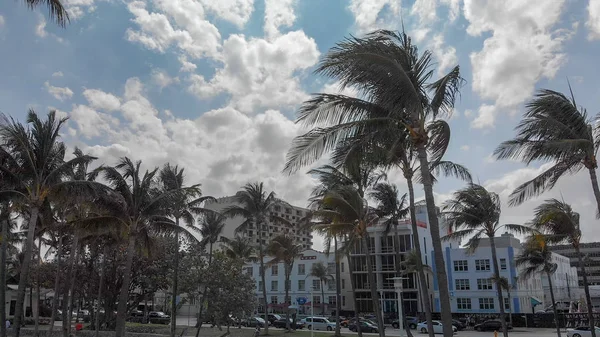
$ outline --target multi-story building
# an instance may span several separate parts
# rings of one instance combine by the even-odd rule
[[[580,246],[580,250],[583,258],[589,285],[600,285],[600,242],[593,242],[589,243],[582,243]],[[579,260],[572,245],[556,245],[549,248],[554,252],[570,259],[571,266],[579,268]],[[579,274],[578,284],[581,288],[583,285],[583,275]]]
[[[572,301],[580,299],[582,293],[578,284],[578,273],[577,268],[571,266],[569,258],[553,252],[552,255],[552,263],[556,264],[557,267],[552,276],[551,282],[554,293],[555,301]],[[549,284],[547,275],[541,273],[542,285],[544,292],[544,305],[551,305],[550,282]]]
[[[497,297],[496,285],[493,280],[493,265],[490,239],[482,238],[477,249],[473,252],[468,252],[466,248],[456,248],[446,247],[445,252],[445,260],[451,297],[451,306],[452,312],[484,313],[498,313],[500,309]],[[496,252],[501,276],[507,279],[510,285],[510,299],[506,290],[504,293],[504,308],[507,312],[520,313],[530,313],[536,309],[532,307],[532,303],[538,303],[544,307],[551,304],[548,287],[544,288],[544,282],[541,274],[536,274],[526,277],[522,272],[524,267],[516,266],[514,258],[522,252],[522,246],[519,240],[509,233],[504,234],[495,238]],[[566,284],[575,280],[577,274],[570,266],[568,259],[557,254],[553,254],[553,260],[557,265],[557,272],[552,275],[555,292]],[[440,311],[440,304],[437,280],[434,280],[435,300],[434,311]],[[543,295],[547,292],[547,300]],[[568,288],[564,291],[569,292]]]
[[[269,305],[269,311],[284,312],[286,303],[298,307],[299,312],[309,314],[313,305],[315,314],[320,313],[323,307],[327,315],[333,314],[336,307],[335,256],[332,252],[330,255],[310,249],[303,252],[301,256],[294,261],[293,269],[290,276],[290,289],[288,302],[285,298],[285,276],[283,263],[272,265],[265,271],[265,279],[267,291],[267,301]],[[341,280],[341,311],[353,311],[353,300],[348,269],[347,259],[343,258],[340,260]],[[259,261],[245,265],[245,269],[256,281],[256,295],[259,300],[258,312],[263,312],[262,301],[263,296]],[[322,263],[327,267],[330,278],[321,289],[321,281],[310,274],[314,263]],[[268,256],[265,261],[269,261]],[[306,303],[302,304],[304,299]]]
[[[248,226],[245,231],[239,232],[239,234],[251,238],[253,242],[258,244],[261,240],[266,246],[272,237],[282,234],[290,235],[296,239],[296,243],[301,245],[305,249],[312,249],[312,235],[311,230],[300,225],[307,212],[307,209],[289,205],[280,205],[272,207],[271,214],[276,215],[288,221],[289,225],[270,221],[266,224],[258,225],[253,223]],[[237,228],[246,220],[241,217],[227,218],[223,232],[221,236],[229,238],[234,238]],[[229,197],[217,198],[216,202],[207,202],[205,208],[219,212],[230,206],[235,205],[234,197]]]

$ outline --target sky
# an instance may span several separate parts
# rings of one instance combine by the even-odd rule
[[[303,207],[315,182],[303,171],[291,176],[280,174],[292,139],[305,130],[294,123],[297,108],[313,93],[340,91],[335,81],[313,74],[316,64],[334,44],[351,35],[359,36],[377,29],[406,30],[421,50],[432,50],[438,76],[458,64],[466,81],[450,121],[453,137],[446,158],[469,167],[476,181],[501,196],[503,204],[501,223],[524,223],[531,219],[533,209],[548,197],[566,200],[580,214],[585,241],[600,240],[600,232],[587,171],[562,178],[554,189],[517,207],[508,207],[508,195],[518,186],[546,169],[549,163],[534,163],[529,166],[513,161],[497,161],[490,155],[499,143],[512,137],[526,103],[540,87],[567,93],[569,80],[578,102],[594,117],[600,108],[600,69],[597,64],[600,53],[600,0],[415,0],[134,0],[64,0],[72,20],[62,29],[49,19],[45,7],[30,12],[22,1],[0,1],[0,111],[22,121],[30,108],[43,115],[51,109],[69,118],[62,136],[66,143],[98,157],[98,163],[114,164],[123,155],[142,162],[145,168],[159,167],[168,162],[185,168],[187,183],[201,183],[204,194],[219,197],[233,194],[247,182],[260,181],[290,203]],[[466,183],[445,177],[435,186],[436,202],[440,204]],[[389,180],[405,191],[407,186],[398,172],[390,172]],[[314,248],[322,249],[322,240],[317,237]],[[418,198],[422,198],[422,189],[417,187]]]

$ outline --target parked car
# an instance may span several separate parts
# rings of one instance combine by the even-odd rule
[[[162,312],[153,311],[148,314],[148,321],[153,324],[164,324],[168,325],[170,322],[170,316]]]
[[[361,332],[370,333],[378,333],[378,329],[377,326],[372,324],[367,321],[360,320],[360,326]],[[348,327],[350,331],[354,332],[358,332],[357,326],[355,321],[354,323],[349,325]]]
[[[285,329],[286,327],[286,319],[284,318],[277,320],[272,323],[272,326],[276,328],[280,328]],[[304,326],[299,320],[296,324],[295,329],[300,329],[304,328]],[[290,321],[290,325],[293,329],[294,328],[294,324],[293,319],[290,318],[289,321]]]
[[[580,326],[573,329],[567,329],[567,337],[591,337],[591,330],[589,326]],[[596,335],[600,335],[600,329],[599,327],[595,327],[596,333]]]
[[[246,319],[241,321],[241,325],[247,327],[254,327],[259,326],[262,328],[264,328],[266,323],[264,319],[261,317],[255,316],[257,317],[250,317]]]
[[[301,323],[305,325],[307,329],[312,330],[320,330],[333,331],[335,328],[335,324],[334,322],[330,322],[327,318],[323,317],[318,317],[314,316],[316,317],[308,317],[301,320]]]
[[[275,314],[269,313],[267,317],[270,325],[271,325],[276,321],[282,319],[283,319],[283,317],[277,314]],[[260,315],[260,317],[264,317],[264,313],[263,315]]]
[[[434,320],[435,321],[432,321],[433,325],[433,329],[435,334],[443,334],[443,326],[442,322]],[[417,324],[417,330],[421,332],[422,333],[428,333],[427,324],[428,323],[424,321]],[[456,333],[457,332],[457,328],[453,325],[453,332]]]
[[[479,324],[475,325],[474,328],[477,331],[500,331],[502,330],[501,321],[499,320],[489,320]],[[512,326],[507,321],[507,329],[511,330]]]
[[[408,316],[406,316],[406,322],[410,329],[415,329],[417,328],[418,320],[416,317]],[[400,320],[396,319],[392,321],[392,327],[396,329],[398,329],[400,326],[399,321]]]
[[[453,323],[451,324],[456,327],[458,331],[462,331],[462,330],[466,329],[466,323],[463,322],[459,320],[452,320]]]

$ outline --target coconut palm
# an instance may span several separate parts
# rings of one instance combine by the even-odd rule
[[[531,222],[532,227],[544,235],[548,243],[553,243],[553,244],[566,242],[572,245],[578,259],[578,264],[583,278],[583,282],[587,305],[589,325],[594,326],[593,306],[592,305],[586,269],[583,256],[580,249],[582,235],[579,221],[580,217],[578,213],[573,211],[570,205],[562,201],[554,199],[548,199],[534,210],[534,217]],[[596,332],[591,328],[592,337],[596,337]]]
[[[513,224],[500,225],[501,206],[499,196],[495,193],[487,191],[483,186],[471,183],[466,187],[454,193],[452,198],[444,203],[443,212],[449,227],[454,231],[443,238],[447,240],[461,240],[466,238],[470,238],[466,244],[467,252],[472,253],[476,251],[482,238],[487,237],[490,243],[494,276],[496,283],[497,296],[500,309],[501,321],[504,337],[508,336],[505,314],[503,296],[501,287],[498,283],[500,276],[495,240],[496,234],[501,230],[506,230],[511,232],[526,233],[530,231],[529,227]]]
[[[212,197],[208,196],[202,196],[199,184],[193,185],[188,188],[184,189],[184,169],[177,166],[173,166],[167,163],[160,171],[160,180],[164,191],[180,190],[180,192],[172,195],[168,200],[166,205],[168,214],[172,216],[175,221],[175,226],[180,226],[180,220],[192,230],[195,222],[194,215],[203,214],[208,211],[201,207],[204,202],[210,200],[216,200]],[[179,259],[179,254],[175,252],[173,262],[173,271],[171,309],[171,337],[175,337],[176,327],[176,317],[178,289]],[[175,234],[175,240],[176,248],[180,246],[180,236],[178,230]],[[194,236],[188,236],[189,239],[195,240]]]
[[[336,262],[335,266],[336,298],[336,327],[334,336],[341,336],[341,323],[340,319],[341,305],[341,274],[340,261],[343,254],[341,247],[339,247],[338,241],[342,235],[338,228],[332,223],[325,224],[319,224],[316,228],[319,232],[325,236],[325,252],[328,257],[330,253],[333,245],[333,248]],[[362,336],[360,329],[358,329],[359,336]],[[347,255],[349,256],[349,251]],[[353,292],[354,288],[352,288]]]
[[[558,314],[552,281],[552,276],[555,272],[557,268],[557,264],[552,261],[552,253],[549,249],[546,236],[539,234],[534,234],[529,236],[523,246],[523,249],[520,254],[516,257],[515,262],[516,266],[523,267],[520,278],[529,278],[537,274],[545,274],[548,280],[553,310],[557,336],[561,336]]]
[[[64,6],[61,0],[24,0],[25,4],[31,9],[37,8],[41,5],[45,5],[48,9],[49,13],[49,17],[56,22],[59,26],[64,27],[70,21],[68,12]]]
[[[431,267],[428,265],[423,263],[421,259],[421,255],[415,248],[409,252],[405,256],[404,261],[402,261],[402,269],[403,275],[408,275],[413,274],[417,276],[419,284],[419,299],[423,302],[423,306],[425,310],[431,312],[431,309],[426,306],[431,301],[428,301],[429,293],[427,286],[426,288],[427,283],[426,279],[424,283],[421,278],[426,278],[426,273],[431,273]],[[423,282],[425,285],[425,287],[422,286]]]
[[[541,89],[534,98],[525,105],[527,109],[522,120],[516,127],[517,135],[514,139],[503,142],[494,152],[495,156],[499,159],[513,159],[520,160],[528,164],[539,161],[552,162],[552,166],[531,180],[520,185],[510,196],[510,205],[517,205],[554,187],[557,181],[564,175],[576,173],[585,168],[589,173],[598,211],[600,213],[600,191],[596,174],[597,164],[596,156],[600,145],[600,127],[596,122],[590,120],[585,110],[577,105],[572,92],[570,98],[561,93],[546,89]]]
[[[329,272],[327,266],[321,262],[313,264],[310,272],[310,276],[312,276],[318,280],[319,280],[321,293],[321,315],[325,315],[324,286],[329,282],[334,280],[333,276]],[[312,302],[315,299],[311,299]]]
[[[213,246],[219,239],[221,235],[226,224],[226,217],[216,212],[210,211],[201,216],[200,225],[199,231],[202,237],[200,242],[202,246],[209,246],[208,256],[209,260],[208,262],[210,267],[212,262],[213,250]]]
[[[19,283],[15,308],[15,336],[19,337],[23,313],[23,305],[33,249],[37,223],[42,205],[50,199],[60,196],[69,196],[72,201],[79,197],[87,197],[94,189],[92,182],[71,180],[63,181],[64,177],[68,175],[76,165],[91,162],[94,158],[86,155],[76,156],[72,160],[65,161],[66,147],[60,140],[60,130],[67,119],[57,117],[55,111],[49,112],[45,120],[40,119],[34,111],[30,110],[27,116],[27,126],[0,114],[0,166],[3,182],[1,194],[11,198],[14,203],[18,203],[25,212],[27,223],[27,236],[23,247],[24,257]]]
[[[225,237],[220,237],[223,244],[223,249],[226,255],[231,258],[235,260],[239,260],[245,263],[255,261],[256,257],[255,250],[250,238],[238,235],[235,235],[233,239]]]
[[[511,294],[510,292],[512,288],[512,285],[508,278],[501,276],[497,279],[493,276],[489,278],[493,282],[497,284],[497,287],[499,287],[501,291],[506,291],[507,293],[507,297],[509,305],[509,322],[512,327],[513,322],[512,317],[512,307],[511,298]],[[502,303],[501,306],[504,306],[504,303]]]
[[[286,204],[277,198],[274,192],[267,193],[262,182],[247,183],[233,198],[236,204],[228,207],[223,210],[222,214],[227,217],[240,217],[244,219],[242,223],[235,231],[239,233],[255,225],[257,230],[257,237],[259,237],[258,248],[258,256],[260,267],[260,274],[262,285],[263,305],[265,309],[265,321],[268,321],[267,312],[267,294],[265,278],[265,263],[264,259],[265,255],[266,241],[261,238],[264,237],[269,238],[269,222],[276,222],[289,225],[289,221],[272,213],[274,207]],[[268,326],[265,326],[265,334],[268,334]]]
[[[284,301],[286,309],[286,329],[290,331],[289,307],[291,304],[289,300],[289,294],[291,283],[290,279],[295,259],[301,256],[303,251],[302,245],[296,244],[294,238],[281,234],[272,239],[267,248],[267,254],[273,258],[273,259],[266,264],[271,266],[283,263],[284,267],[285,287],[285,299]]]
[[[440,236],[438,216],[433,193],[430,162],[437,162],[446,151],[450,138],[450,129],[447,123],[436,118],[452,111],[457,94],[463,82],[458,65],[438,80],[432,80],[432,54],[428,51],[420,54],[407,35],[388,31],[378,31],[361,38],[349,38],[337,44],[320,63],[316,70],[318,74],[325,75],[341,83],[341,88],[351,87],[357,90],[360,98],[341,95],[318,94],[304,104],[298,115],[297,122],[313,129],[296,138],[289,153],[284,172],[294,172],[303,166],[311,164],[325,153],[336,148],[344,140],[358,134],[373,138],[383,130],[393,129],[400,139],[408,139],[417,155],[424,191],[436,265],[444,265]],[[435,268],[440,287],[441,312],[445,336],[452,336],[452,320],[446,272],[445,268]],[[392,138],[386,140],[386,146],[392,154],[399,143]]]

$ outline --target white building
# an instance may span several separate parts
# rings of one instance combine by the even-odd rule
[[[577,268],[571,266],[569,258],[552,252],[552,262],[556,264],[557,268],[552,277],[552,284],[554,293],[555,301],[569,301],[578,300],[583,294],[578,285],[578,273]],[[548,306],[552,304],[549,284],[547,275],[541,273],[542,285],[544,292],[544,297],[543,301],[545,306]]]
[[[451,304],[452,312],[484,313],[499,313],[499,305],[497,297],[496,286],[492,279],[493,275],[493,266],[491,256],[491,249],[489,239],[485,238],[480,241],[479,247],[470,255],[465,248],[456,248],[446,247],[445,252],[445,260],[451,297]],[[520,313],[530,313],[536,310],[531,304],[539,302],[543,307],[552,304],[548,297],[544,300],[545,289],[549,292],[549,288],[545,288],[541,273],[524,279],[521,274],[521,268],[515,265],[515,257],[521,253],[522,247],[520,241],[510,234],[506,233],[495,239],[500,275],[508,280],[511,286],[511,298],[504,292],[504,307],[507,312]],[[565,287],[567,282],[574,282],[577,276],[575,271],[571,269],[568,259],[556,254],[553,259],[558,265],[557,273],[553,274],[554,289]],[[437,280],[434,281],[435,296],[434,311],[440,311],[440,305]],[[565,272],[568,276],[565,280]],[[568,293],[569,289],[563,289]]]
[[[321,309],[321,303],[325,303],[325,314],[331,314],[336,309],[335,278],[335,257],[333,252],[328,256],[324,253],[310,249],[303,252],[302,256],[295,260],[290,277],[289,303],[294,306],[298,305],[300,313],[310,313],[311,305],[314,305],[315,314],[320,313]],[[265,276],[267,292],[267,300],[270,312],[285,312],[285,285],[284,264],[280,264],[272,266],[266,270]],[[348,270],[348,261],[344,258],[340,261],[341,277],[341,311],[353,311],[353,301]],[[259,271],[260,265],[258,261],[245,266],[246,272],[252,275],[256,282],[256,294],[259,301],[259,307],[256,311],[262,311],[262,286]],[[321,282],[311,275],[311,269],[314,263],[322,263],[327,267],[332,279],[323,286],[324,298],[321,289]],[[306,299],[306,304],[300,305],[303,299]],[[268,256],[265,261],[269,261]]]
[[[307,209],[294,206],[280,206],[275,206],[271,213],[272,215],[276,215],[289,221],[291,225],[287,226],[283,224],[270,222],[264,225],[260,230],[256,224],[251,224],[245,231],[238,233],[250,238],[258,245],[260,237],[262,241],[265,245],[274,237],[283,234],[290,235],[296,239],[296,243],[302,245],[304,249],[311,249],[313,236],[310,230],[301,228],[299,224],[306,215]],[[234,198],[232,196],[228,197],[218,198],[216,202],[207,202],[205,208],[215,211],[221,212],[226,208],[235,205]],[[233,238],[237,228],[246,220],[240,217],[228,218],[221,237]],[[218,243],[215,248],[220,248]]]

